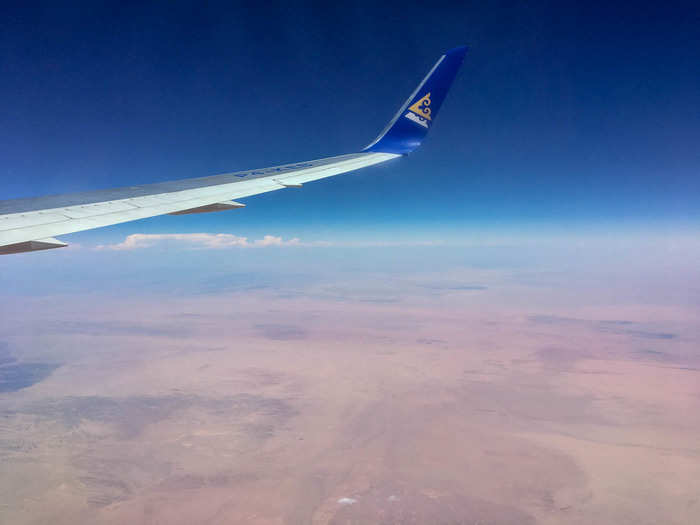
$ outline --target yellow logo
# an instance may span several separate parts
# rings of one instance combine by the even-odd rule
[[[415,103],[409,107],[410,111],[428,120],[431,120],[431,110],[430,106],[431,102],[430,97],[432,94],[428,93],[420,99]]]

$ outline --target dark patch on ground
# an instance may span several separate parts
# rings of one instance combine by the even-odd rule
[[[336,301],[343,303],[355,303],[388,304],[399,303],[401,299],[392,292],[388,290],[376,292],[365,288],[361,289],[341,286],[323,286],[320,293],[314,295],[314,297],[324,300]]]
[[[190,331],[185,324],[181,323],[152,324],[132,322],[110,321],[63,321],[47,325],[44,331],[50,333],[59,333],[76,334],[94,336],[112,336],[116,335],[135,336],[155,336],[178,337],[188,335]]]
[[[307,336],[307,331],[299,326],[282,324],[266,323],[268,324],[256,324],[255,327],[265,338],[276,340],[296,340],[305,339]]]
[[[289,287],[289,283],[295,283],[295,286],[307,286],[317,280],[316,276],[296,272],[282,273],[278,275],[262,272],[223,272],[216,275],[206,277],[196,282],[196,289],[191,291],[197,295],[205,295],[227,293],[242,293],[259,291],[278,292],[284,292]]]
[[[545,315],[535,315],[528,318],[531,322],[538,324],[581,326],[587,326],[594,330],[605,333],[625,335],[632,337],[648,339],[662,339],[667,340],[676,338],[678,336],[672,333],[651,331],[640,328],[640,324],[632,321],[624,320],[591,320]]]
[[[448,282],[444,283],[429,283],[419,284],[420,287],[429,289],[434,290],[457,291],[478,291],[487,290],[489,287],[482,285],[476,285],[457,283],[453,283]]]
[[[87,494],[87,501],[90,506],[106,506],[116,502],[123,501],[133,494],[134,490],[124,481],[112,477],[98,476],[90,474],[84,476],[80,476],[79,479],[88,489]]]
[[[647,361],[652,361],[660,363],[665,363],[674,364],[685,361],[684,359],[666,352],[649,348],[641,348],[643,349],[638,349],[633,352],[634,355]]]
[[[400,300],[394,297],[365,297],[357,299],[359,302],[375,304],[389,304],[398,303]]]
[[[441,339],[431,338],[419,338],[415,340],[417,343],[425,345],[446,345],[447,341]]]
[[[132,439],[140,435],[147,426],[172,417],[175,413],[191,408],[201,408],[212,414],[225,416],[233,420],[253,414],[285,420],[294,414],[295,410],[284,400],[246,394],[240,394],[223,398],[213,399],[190,395],[156,396],[135,396],[119,398],[97,396],[65,397],[30,404],[15,412],[35,415],[60,422],[69,429],[77,427],[84,420],[90,420],[115,426],[118,439]],[[265,432],[259,431],[259,437],[270,436],[273,430],[266,427]]]
[[[46,379],[60,365],[47,363],[18,363],[16,364],[5,364],[0,367],[0,393],[13,392],[29,387]]]
[[[636,324],[635,323],[631,321],[625,320],[604,320],[598,322],[602,325],[624,326],[628,326]]]
[[[5,342],[0,342],[0,366],[16,362],[16,358],[12,355],[9,349],[9,345]]]
[[[32,403],[17,410],[0,413],[0,417],[29,414],[46,421],[57,422],[66,428],[65,438],[75,443],[76,454],[71,457],[71,464],[81,473],[79,479],[84,484],[87,503],[93,507],[102,507],[131,498],[150,483],[162,483],[161,489],[191,489],[234,485],[245,480],[242,473],[222,473],[205,476],[185,474],[174,466],[171,461],[164,460],[142,448],[139,440],[123,441],[136,438],[150,425],[168,419],[192,420],[194,425],[200,417],[215,418],[229,425],[237,436],[247,433],[247,439],[256,444],[284,429],[286,421],[298,412],[286,400],[246,394],[241,394],[220,398],[207,398],[194,395],[176,394],[167,396],[135,396],[116,398],[97,396],[67,397]],[[86,421],[92,421],[107,425],[114,430],[110,434],[97,437],[83,434],[79,426]]]
[[[651,339],[663,339],[667,340],[676,338],[678,336],[675,334],[663,332],[652,332],[641,330],[609,330],[602,328],[600,330],[605,332],[620,333],[634,337],[640,338]]]
[[[193,474],[188,474],[170,477],[161,483],[158,487],[161,490],[190,490],[215,487],[228,487],[240,483],[247,483],[256,481],[258,477],[251,473],[222,473],[224,472],[205,476]]]

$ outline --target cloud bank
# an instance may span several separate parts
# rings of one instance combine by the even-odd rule
[[[150,234],[137,233],[129,235],[121,242],[114,244],[97,245],[95,250],[108,250],[125,251],[151,248],[168,244],[193,249],[217,249],[240,248],[281,247],[360,247],[364,248],[381,247],[426,246],[437,246],[444,245],[444,241],[402,240],[391,239],[387,240],[323,241],[302,242],[298,237],[286,239],[280,236],[265,235],[260,239],[251,240],[247,237],[224,233],[184,233]]]
[[[245,237],[222,233],[215,234],[211,233],[182,233],[160,234],[145,234],[139,233],[129,235],[121,242],[116,244],[102,245],[97,246],[96,250],[134,250],[150,248],[168,243],[182,245],[192,248],[203,249],[223,249],[235,247],[248,248],[252,247],[287,246],[303,246],[298,237],[286,240],[281,237],[266,234],[262,239],[250,240]]]

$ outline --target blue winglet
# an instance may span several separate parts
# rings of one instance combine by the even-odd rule
[[[362,151],[408,154],[419,146],[433,124],[439,109],[461,65],[467,49],[465,45],[450,50],[441,57],[383,131],[370,145]]]

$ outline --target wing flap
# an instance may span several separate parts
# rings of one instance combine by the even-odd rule
[[[21,253],[44,250],[63,247],[67,246],[67,243],[53,238],[47,238],[49,239],[44,239],[22,242],[4,246],[0,246],[0,255],[5,254],[12,254]]]
[[[234,201],[230,201],[228,202],[221,202],[209,205],[207,205],[169,213],[169,215],[181,215],[205,213],[220,211],[225,211],[244,207],[247,205]]]

